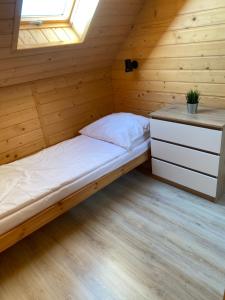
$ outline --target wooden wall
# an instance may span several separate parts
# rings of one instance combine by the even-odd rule
[[[84,43],[77,45],[71,45],[56,47],[52,47],[42,50],[34,49],[28,50],[12,51],[13,31],[16,0],[0,0],[0,86],[11,85],[38,79],[46,78],[52,76],[81,71],[103,65],[111,66],[114,57],[121,43],[129,31],[140,8],[143,0],[100,0],[98,9],[93,19],[87,38]]]
[[[185,99],[185,93],[191,88],[195,88],[199,89],[202,95],[201,103],[211,106],[221,107],[225,108],[225,0],[147,0],[136,21],[135,26],[122,46],[113,65],[113,76],[114,96],[117,110],[131,111],[146,114],[157,109],[166,104],[175,102],[184,103]],[[139,70],[132,73],[124,73],[123,60],[126,58],[133,58],[138,59],[140,66]]]
[[[111,66],[119,47],[131,28],[135,18],[143,2],[142,0],[101,0],[86,40],[83,44],[43,49],[26,50],[18,52],[12,51],[12,46],[15,0],[0,0],[0,164],[9,162],[33,153],[45,147],[75,136],[81,127],[100,117],[113,111],[113,105],[111,79]]]
[[[111,81],[111,68],[103,68],[85,72],[74,73],[62,76],[39,80],[29,83],[7,87],[0,88],[0,164],[9,162],[28,155],[41,149],[77,135],[78,130],[85,125],[113,111],[113,103]]]

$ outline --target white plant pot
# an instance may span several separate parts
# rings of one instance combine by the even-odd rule
[[[188,113],[192,114],[196,114],[197,112],[198,107],[198,103],[194,104],[187,103],[187,107]]]

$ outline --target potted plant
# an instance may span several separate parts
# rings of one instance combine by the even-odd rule
[[[198,90],[190,90],[186,95],[187,105],[188,113],[194,114],[197,113],[198,105],[200,97],[200,94]]]

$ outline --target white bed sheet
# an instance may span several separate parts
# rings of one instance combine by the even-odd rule
[[[7,165],[0,166],[0,234],[4,233],[67,196],[86,185],[123,165],[137,157],[149,149],[150,143],[149,139],[129,152],[121,147],[85,136],[80,136],[44,150],[34,155]]]

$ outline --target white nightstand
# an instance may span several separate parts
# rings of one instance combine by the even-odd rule
[[[188,114],[184,105],[173,105],[150,114],[151,120],[151,130],[152,174],[158,177],[187,190],[198,194],[206,198],[214,201],[220,198],[225,191],[225,136],[224,132],[225,122],[225,110],[221,109],[213,109],[200,107],[198,114],[193,115]]]

